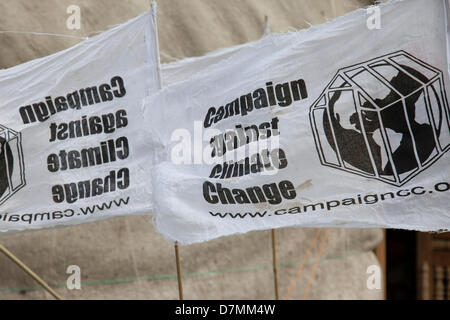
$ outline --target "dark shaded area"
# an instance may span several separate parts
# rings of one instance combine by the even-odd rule
[[[387,299],[397,300],[416,299],[416,232],[403,230],[387,230],[386,235],[386,249],[387,285]]]
[[[8,176],[12,176],[13,166],[13,157],[11,149],[8,143],[5,139],[0,137],[0,197],[5,193],[8,188]]]

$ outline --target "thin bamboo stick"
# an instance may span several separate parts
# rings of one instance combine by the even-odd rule
[[[317,269],[317,267],[319,263],[321,255],[326,244],[326,243],[330,229],[326,229],[322,239],[320,245],[318,252],[316,256],[316,259],[311,272],[305,289],[303,295],[301,299],[304,300],[307,298],[311,284]]]
[[[312,239],[304,256],[303,257],[301,262],[297,270],[296,274],[292,280],[286,293],[283,299],[286,300],[289,298],[294,288],[296,283],[300,277],[301,274],[303,270],[305,264],[308,259],[311,252],[315,243],[317,240],[322,230],[323,229],[318,229],[315,234],[314,238]]]
[[[0,251],[8,258],[17,265],[24,271],[57,300],[63,300],[63,298],[57,293],[44,281],[35,273],[5,247],[4,246],[0,244]]]
[[[179,296],[179,300],[184,300],[183,293],[182,277],[180,259],[178,242],[175,242],[175,250],[176,262],[177,276],[178,282]]]
[[[278,272],[277,263],[276,244],[276,230],[274,229],[271,230],[272,243],[272,247],[273,267],[274,284],[275,294],[275,299],[278,300],[279,300],[278,280]]]

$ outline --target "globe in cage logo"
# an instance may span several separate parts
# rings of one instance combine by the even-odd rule
[[[24,171],[23,156],[21,140],[21,134],[0,124],[0,205],[6,201],[26,184],[25,180]]]
[[[398,51],[372,60],[341,69],[337,73],[310,109],[310,119],[317,150],[322,164],[334,168],[369,178],[377,179],[396,186],[401,186],[431,165],[450,149],[450,111],[446,95],[442,72],[426,63],[403,51]]]

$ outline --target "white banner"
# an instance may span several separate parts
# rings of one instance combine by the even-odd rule
[[[422,230],[437,230],[450,229],[450,177],[449,162],[450,132],[448,94],[449,77],[447,55],[445,0],[411,0],[390,2],[369,10],[360,9],[326,24],[293,33],[267,36],[250,46],[244,47],[232,56],[185,81],[171,85],[146,101],[145,116],[149,138],[158,145],[157,162],[152,181],[156,227],[166,238],[186,244],[253,230],[293,226],[371,228],[377,227]]]
[[[150,168],[145,157],[150,153],[143,128],[147,124],[143,121],[141,108],[143,98],[159,89],[157,40],[153,12],[149,11],[136,18],[61,52],[8,69],[0,71],[0,232],[7,232],[73,224],[109,218],[115,216],[149,213],[152,207],[151,198]]]

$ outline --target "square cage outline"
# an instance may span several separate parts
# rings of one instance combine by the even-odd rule
[[[21,182],[16,188],[12,188],[8,180],[8,187],[9,193],[4,196],[0,196],[0,206],[2,205],[21,189],[26,186],[26,182],[25,167],[23,150],[22,145],[22,134],[10,128],[0,124],[0,129],[8,132],[12,132],[17,139],[17,148],[19,160],[18,163],[19,163],[20,175]],[[12,140],[7,140],[8,142]]]
[[[335,74],[309,108],[309,114],[310,124],[313,135],[316,150],[322,165],[367,178],[377,180],[398,187],[402,186],[427,169],[443,156],[450,150],[450,142],[444,147],[442,147],[436,134],[433,114],[431,108],[431,102],[428,92],[428,88],[438,80],[441,87],[441,94],[443,105],[442,107],[443,127],[447,119],[446,124],[450,131],[450,111],[444,79],[442,71],[415,57],[403,50],[399,50],[387,54],[345,67],[338,69]],[[438,152],[434,155],[432,155],[422,164],[416,160],[418,167],[409,172],[407,176],[402,180],[395,170],[394,181],[381,177],[374,166],[374,175],[356,169],[346,168],[339,152],[333,150],[340,165],[333,164],[325,161],[323,149],[316,123],[316,118],[314,114],[314,110],[321,109],[329,116],[328,107],[328,98],[327,93],[331,92],[351,90],[353,93],[353,100],[357,109],[361,110],[360,101],[355,99],[355,91],[362,95],[368,101],[375,106],[375,109],[361,109],[377,112],[380,124],[383,128],[382,136],[384,147],[389,146],[389,151],[391,151],[389,140],[385,141],[384,134],[385,129],[380,118],[381,111],[389,107],[398,102],[398,100],[388,105],[381,108],[376,105],[371,97],[355,82],[349,77],[345,73],[361,66],[384,84],[397,93],[400,97],[405,111],[405,98],[420,91],[426,92],[426,107],[427,117],[433,129],[433,135]],[[420,83],[420,87],[410,92],[406,96],[400,93],[380,74],[368,65],[383,60],[388,62]],[[431,70],[437,74],[424,83],[405,70],[392,59],[393,58],[401,55],[405,56],[426,69]],[[339,77],[343,78],[349,85],[341,89],[337,88],[330,89],[333,83]],[[322,98],[325,98],[325,105],[317,106]],[[335,135],[333,130],[333,140],[337,149],[338,149]],[[365,129],[363,132],[364,139],[366,139]],[[392,152],[387,152],[390,158]],[[373,167],[372,157],[370,157],[371,162]]]

